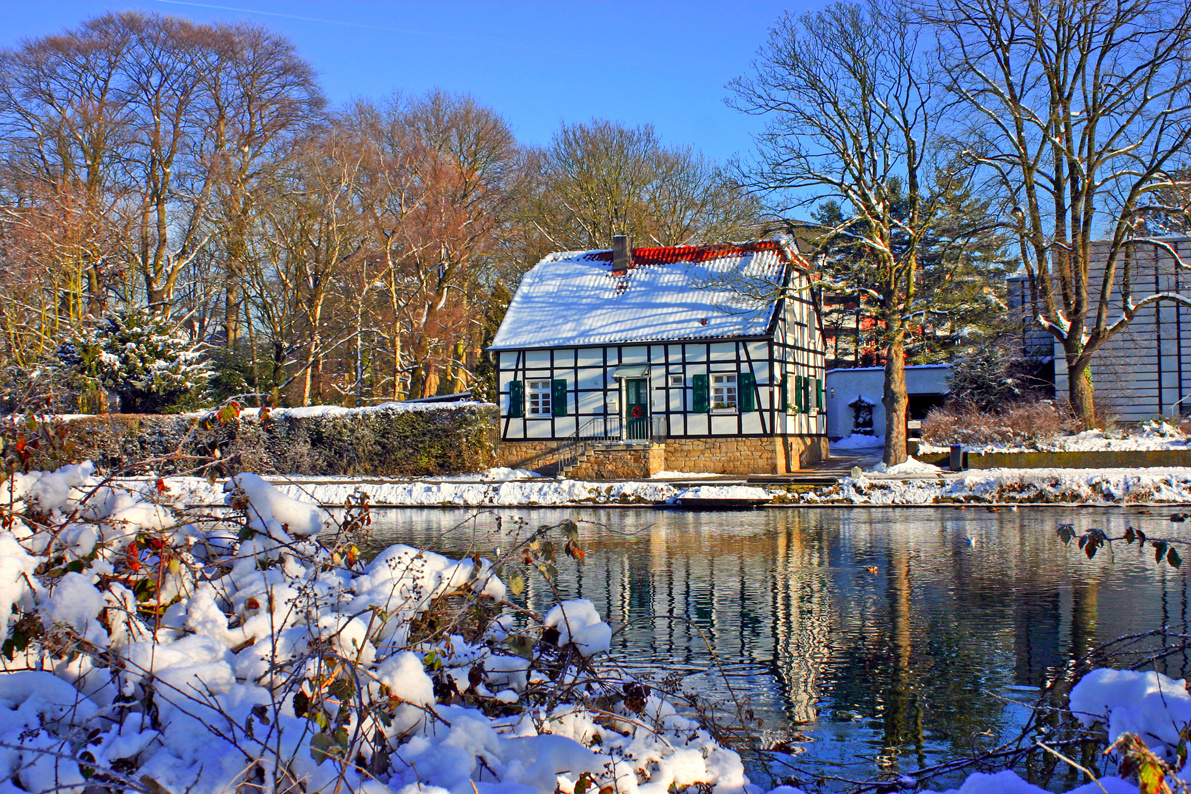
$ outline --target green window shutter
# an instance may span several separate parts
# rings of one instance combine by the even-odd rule
[[[552,415],[556,417],[567,416],[567,381],[564,379],[554,379],[552,382],[551,397],[551,403]]]
[[[789,408],[789,397],[788,378],[783,378],[780,385],[780,409],[784,412],[788,412]]]
[[[809,414],[811,410],[811,394],[812,378],[806,376],[803,383],[804,391],[803,402],[804,408],[804,412]]]
[[[804,377],[798,374],[795,378],[795,401],[796,413],[804,413],[804,408],[803,398],[804,394]]]
[[[696,374],[692,376],[692,393],[693,406],[692,411],[695,413],[707,413],[709,410],[709,400],[708,375],[704,374]]]
[[[755,376],[751,373],[740,373],[739,378],[739,393],[740,411],[747,412],[756,410],[756,391]]]
[[[823,411],[825,406],[825,384],[823,379],[817,379],[817,397],[816,406],[819,411]]]
[[[507,415],[512,418],[524,418],[524,384],[520,381],[511,381],[509,384],[509,402]]]

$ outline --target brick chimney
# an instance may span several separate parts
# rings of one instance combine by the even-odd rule
[[[632,260],[629,238],[625,235],[617,235],[613,237],[612,249],[613,253],[613,275],[626,275]]]

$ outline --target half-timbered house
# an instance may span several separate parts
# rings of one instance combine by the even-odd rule
[[[524,276],[490,348],[499,368],[501,462],[583,477],[645,476],[661,470],[727,473],[782,473],[795,470],[826,455],[825,350],[807,263],[784,241],[705,246],[630,248],[618,237],[613,250],[558,253],[547,256]]]

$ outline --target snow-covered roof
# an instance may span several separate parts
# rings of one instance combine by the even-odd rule
[[[878,371],[884,372],[885,366],[875,366],[873,367],[839,367],[826,370],[826,374],[837,373]],[[954,365],[950,363],[936,363],[934,364],[910,365],[904,365],[904,370],[948,369]]]
[[[615,270],[611,250],[552,253],[524,275],[490,349],[510,349],[761,336],[767,332],[774,309],[773,288],[783,284],[788,266],[806,269],[799,256],[779,241],[701,246],[633,248],[631,265],[625,270]]]

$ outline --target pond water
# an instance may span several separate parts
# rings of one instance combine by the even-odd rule
[[[910,771],[995,745],[1021,726],[1043,680],[1066,661],[1118,636],[1164,627],[1177,634],[1191,631],[1186,575],[1120,544],[1090,560],[1056,536],[1058,523],[1072,523],[1078,532],[1097,526],[1119,536],[1129,524],[1166,539],[1188,534],[1161,512],[1040,507],[995,513],[981,508],[773,509],[741,513],[705,513],[628,509],[506,509],[489,513],[459,510],[384,510],[374,515],[374,544],[407,543],[457,557],[510,547],[521,517],[530,529],[572,518],[581,522],[581,544],[588,553],[584,566],[563,562],[557,586],[562,596],[590,598],[617,632],[612,656],[639,671],[681,672],[683,688],[713,698],[746,697],[772,742],[786,741],[795,753],[767,771],[754,766],[752,776],[774,781],[791,774],[807,785],[824,776],[857,780]],[[548,589],[531,581],[522,598],[539,610],[552,603]],[[1179,677],[1191,668],[1186,653],[1169,658],[1163,670]]]

